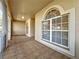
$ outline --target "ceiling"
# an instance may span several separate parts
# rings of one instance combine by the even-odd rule
[[[34,16],[36,12],[37,13],[39,11],[51,2],[54,0],[8,0],[9,5],[11,12],[12,15],[15,21],[16,20],[25,21],[26,19],[33,16],[33,14]]]

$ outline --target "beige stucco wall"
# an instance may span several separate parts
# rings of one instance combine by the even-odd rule
[[[77,59],[79,59],[79,0],[76,0],[76,53]]]
[[[27,36],[31,37],[31,30],[30,26],[31,22],[31,18],[27,19],[26,22],[25,27],[26,31],[25,29],[26,33],[26,37]]]
[[[40,40],[41,38],[41,20],[44,18],[42,18],[46,10],[50,7],[54,5],[61,5],[59,6],[63,7],[64,11],[68,10],[75,7],[75,0],[55,0],[52,2],[40,11],[35,15],[35,40]]]
[[[8,16],[8,40],[12,39],[11,38],[11,22],[12,20],[10,16]]]
[[[35,35],[35,19],[34,18],[30,18],[26,20],[26,25],[25,23],[26,31],[26,35],[30,37],[36,36]]]
[[[33,17],[31,20],[31,36],[35,36],[35,19]]]
[[[15,21],[13,23],[12,34],[15,35],[25,35],[25,22]]]
[[[7,14],[8,26],[8,40],[12,39],[11,38],[11,28],[12,20],[10,12],[8,8],[7,9]]]
[[[25,21],[25,33],[26,37],[28,33],[28,23],[29,22]]]

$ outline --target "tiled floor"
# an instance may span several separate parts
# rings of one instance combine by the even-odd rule
[[[71,59],[69,58],[68,57],[53,50],[39,43],[32,38],[30,38],[22,36],[13,36],[12,40],[11,40],[7,49],[4,54],[4,59]]]

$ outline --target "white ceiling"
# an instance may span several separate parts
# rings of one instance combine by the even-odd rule
[[[32,16],[37,12],[47,5],[54,0],[10,0],[10,2],[9,2],[11,6],[11,9],[13,17],[17,20],[23,20],[24,21],[26,19]],[[24,20],[22,18],[24,15]]]

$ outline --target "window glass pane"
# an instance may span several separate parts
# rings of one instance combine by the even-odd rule
[[[50,41],[50,31],[42,31],[42,38],[46,40]]]
[[[61,17],[60,17],[56,19],[57,23],[57,24],[61,24]]]
[[[55,31],[52,31],[52,41],[55,42],[55,41],[56,37],[55,39],[56,34]]]
[[[52,19],[52,30],[61,30],[61,17],[54,19]]]
[[[62,26],[62,30],[68,30],[68,23],[63,23]]]
[[[61,24],[57,24],[56,30],[61,30]]]
[[[52,19],[52,30],[55,30],[56,24],[56,20],[54,19]]]
[[[42,30],[50,30],[50,21],[43,21],[42,24]]]
[[[66,46],[68,46],[68,32],[62,32],[62,44]]]
[[[52,30],[61,30],[61,24],[55,24],[53,25],[52,26]]]
[[[52,25],[52,30],[56,30],[57,25],[55,24]]]
[[[56,36],[56,41],[55,39],[56,43],[61,44],[61,32],[59,31],[57,31],[56,34],[55,38]]]
[[[52,31],[52,42],[54,42],[60,44],[61,44],[61,32],[59,31]]]
[[[68,22],[68,17],[69,19],[68,14],[64,14],[66,15],[62,15],[62,22]]]
[[[68,14],[66,14],[62,16],[62,30],[68,30]]]
[[[56,22],[56,20],[54,19],[52,19],[52,24],[55,24]]]

